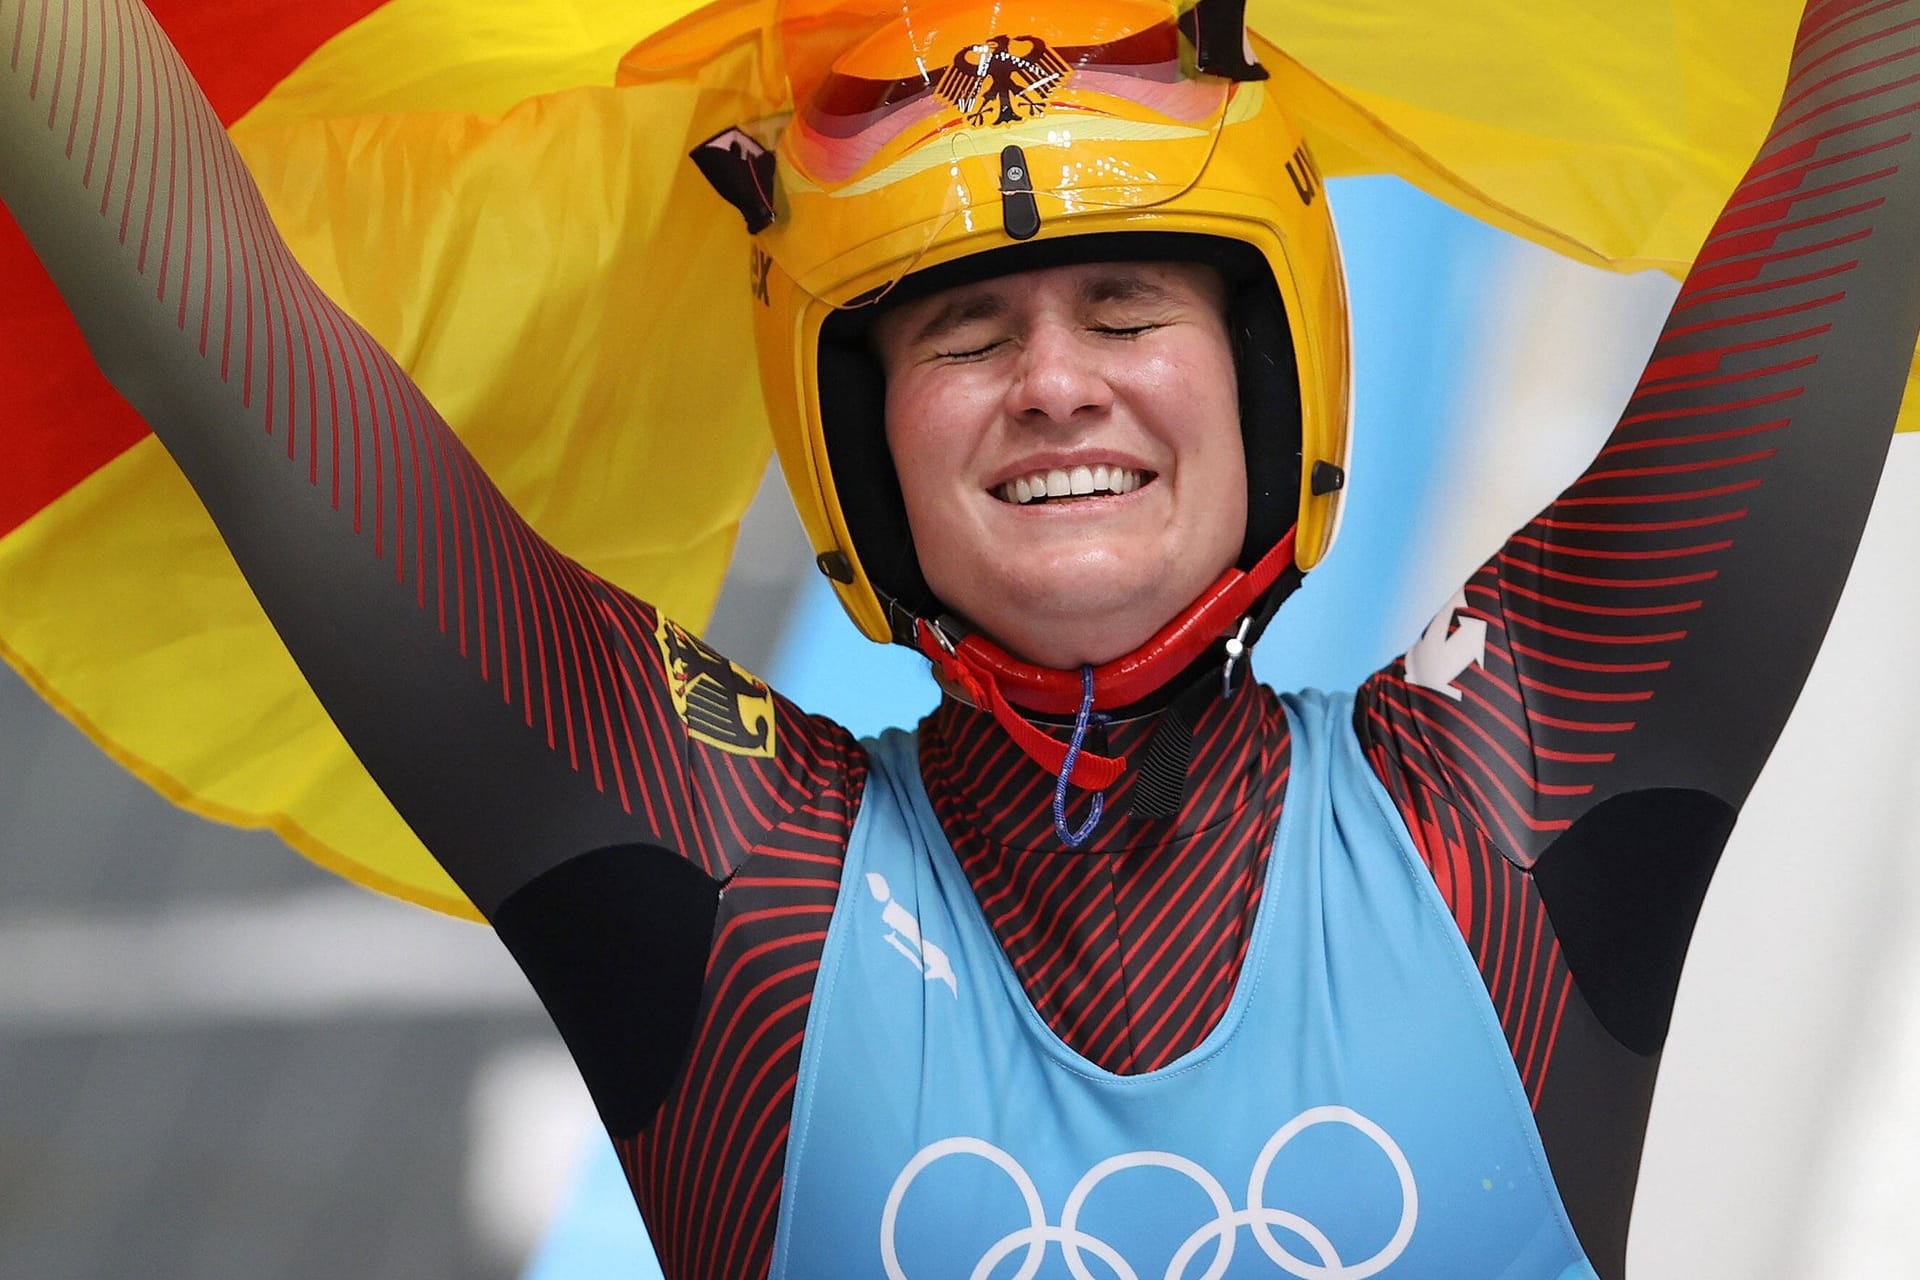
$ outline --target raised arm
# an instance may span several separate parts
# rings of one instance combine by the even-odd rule
[[[77,316],[100,365],[179,461],[320,699],[398,809],[484,913],[544,872],[592,849],[644,845],[667,851],[718,883],[774,828],[817,793],[837,787],[850,744],[832,728],[807,720],[643,605],[560,556],[517,517],[406,374],[293,261],[218,121],[150,14],[126,0],[0,0],[0,191]]]
[[[1645,1103],[1692,926],[1721,848],[1803,684],[1841,591],[1882,469],[1920,323],[1920,2],[1868,3],[1822,0],[1804,14],[1781,107],[1766,142],[1705,242],[1618,427],[1588,471],[1479,569],[1412,653],[1372,678],[1362,692],[1355,725],[1476,951],[1578,1222],[1584,1203],[1623,1229]]]

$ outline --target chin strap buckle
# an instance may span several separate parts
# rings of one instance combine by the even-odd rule
[[[933,639],[949,658],[956,657],[956,641],[948,633],[945,623],[950,621],[944,617],[925,624]]]
[[[1249,651],[1247,638],[1253,624],[1252,614],[1242,618],[1234,635],[1228,638],[1225,643],[1226,659],[1222,669],[1222,698],[1230,696],[1233,691],[1236,668],[1242,666]]]

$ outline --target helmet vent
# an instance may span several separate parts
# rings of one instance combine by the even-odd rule
[[[1035,235],[1040,228],[1040,218],[1032,184],[1031,173],[1022,149],[1017,145],[1007,145],[1001,152],[1000,190],[1002,197],[1003,227],[1012,240],[1023,241]]]
[[[757,234],[775,221],[773,191],[776,163],[775,153],[767,149],[738,127],[725,130],[700,144],[690,154],[697,167],[719,194],[741,213],[750,234]]]
[[[1179,18],[1179,26],[1194,46],[1194,64],[1199,71],[1238,81],[1267,80],[1269,73],[1256,59],[1246,34],[1245,0],[1200,0]]]

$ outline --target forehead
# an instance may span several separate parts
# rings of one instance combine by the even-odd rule
[[[1217,270],[1207,265],[1174,261],[1075,264],[1014,272],[951,287],[891,308],[875,320],[874,337],[883,353],[932,337],[956,324],[976,319],[1015,317],[1026,311],[1052,306],[1092,306],[1107,303],[1134,303],[1150,306],[1224,308],[1225,287]]]

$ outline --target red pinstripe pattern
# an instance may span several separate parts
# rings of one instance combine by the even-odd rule
[[[691,743],[666,691],[652,612],[553,552],[514,514],[417,389],[370,337],[323,294],[292,258],[214,115],[147,13],[103,0],[65,0],[19,14],[7,64],[47,106],[46,124],[69,144],[75,182],[101,186],[100,212],[135,249],[134,265],[168,325],[182,335],[182,357],[203,361],[341,518],[344,533],[369,539],[373,557],[392,560],[394,577],[447,638],[449,651],[498,692],[501,702],[621,811],[643,815],[702,869],[722,877],[811,791],[822,773],[807,757],[827,749],[804,729],[782,737],[789,761],[708,761],[709,750]],[[90,142],[83,157],[74,153],[83,129]]]
[[[1108,795],[1107,817],[1087,848],[1067,852],[1052,829],[1053,781],[978,712],[947,703],[922,727],[922,762],[932,804],[1036,1010],[1077,1051],[1108,1069],[1127,1073],[1155,1069],[1193,1048],[1219,1020],[1231,996],[1284,792],[1289,741],[1279,702],[1266,689],[1248,688],[1233,699],[1212,704],[1198,728],[1187,804],[1178,819],[1141,819],[1127,812],[1135,778],[1126,776]],[[1145,724],[1113,729],[1112,750],[1143,750]],[[1083,820],[1086,796],[1070,806],[1069,821]]]
[[[865,766],[844,732],[778,704],[780,756],[766,761],[725,757],[689,739],[668,695],[652,610],[569,563],[522,524],[402,371],[301,272],[272,226],[257,190],[146,14],[98,1],[20,15],[8,62],[49,105],[48,128],[90,140],[73,173],[82,188],[101,187],[97,212],[121,242],[134,245],[134,268],[190,358],[205,361],[289,466],[339,514],[341,534],[364,538],[376,562],[391,558],[393,584],[446,635],[449,654],[494,688],[515,719],[602,791],[714,876],[732,873],[710,971],[708,1011],[686,1078],[699,1084],[670,1100],[648,1135],[623,1142],[638,1195],[679,1275],[763,1274],[769,1249],[791,1090],[812,979]],[[112,59],[91,32],[114,32]]]
[[[708,969],[702,1013],[681,1082],[647,1130],[613,1137],[667,1273],[676,1276],[746,1277],[764,1275],[770,1261],[793,1088],[812,987],[838,887],[840,868],[865,775],[863,762],[856,757],[847,763],[843,784],[822,787],[813,801],[789,815],[726,886]]]
[[[1358,725],[1373,763],[1393,793],[1474,951],[1528,1088],[1537,1101],[1572,985],[1526,867],[1601,795],[1644,714],[1704,611],[1778,454],[1777,441],[1796,428],[1796,405],[1834,330],[1824,314],[1842,300],[1883,199],[1874,188],[1897,171],[1883,160],[1920,109],[1920,49],[1911,20],[1863,30],[1890,5],[1845,0],[1810,8],[1777,127],[1707,240],[1624,417],[1594,467],[1472,577],[1465,613],[1488,624],[1486,657],[1453,682],[1459,698],[1408,683],[1404,664],[1395,664],[1363,689]],[[1854,103],[1859,118],[1835,120],[1833,108]]]
[[[1572,991],[1571,979],[1532,879],[1500,852],[1502,846],[1458,807],[1447,803],[1438,779],[1418,765],[1409,769],[1378,732],[1369,736],[1363,724],[1362,735],[1374,737],[1366,753],[1397,803],[1480,969],[1529,1098],[1537,1104],[1550,1064],[1559,1018]],[[1368,706],[1364,717],[1377,731],[1392,732],[1391,719],[1379,706]]]
[[[79,102],[84,91],[90,26],[88,11],[82,10],[79,37],[79,47],[75,75],[74,93],[75,105],[72,110],[68,133],[65,145],[65,154],[71,158],[80,122]],[[58,110],[59,86],[56,82],[49,106],[49,126],[51,127]],[[65,63],[64,41],[67,35],[63,29],[61,61]]]
[[[511,715],[624,810],[637,813],[671,845],[716,877],[748,864],[727,890],[726,912],[750,927],[725,929],[714,953],[709,1005],[728,1014],[705,1024],[689,1076],[707,1086],[668,1104],[654,1129],[673,1156],[665,1162],[632,1138],[624,1144],[639,1199],[667,1242],[678,1238],[690,1260],[678,1274],[739,1275],[766,1269],[792,1083],[808,995],[862,771],[847,735],[779,704],[781,756],[767,761],[723,760],[688,738],[668,695],[651,610],[567,562],[521,522],[401,370],[311,283],[272,228],[259,194],[147,17],[114,5],[118,39],[112,92],[48,94],[68,132],[107,136],[103,164],[92,151],[76,165],[82,185],[102,184],[99,212],[138,247],[135,267],[194,357],[206,360],[305,483],[317,488],[377,561],[392,558],[392,582],[446,635],[449,653],[495,689]],[[39,60],[45,77],[66,65],[56,40]],[[102,2],[61,20],[105,24]],[[33,38],[46,43],[45,17]]]
[[[118,233],[121,244],[126,242],[138,176],[146,106],[144,78],[135,78],[133,88],[134,116],[132,136],[129,145],[126,175]],[[141,32],[123,32],[123,49],[132,44],[134,58],[143,64],[149,55],[137,43]]]
[[[32,73],[29,88],[30,97],[37,97],[42,73],[48,24],[48,0],[42,0],[39,26],[35,40]],[[14,57],[12,64],[17,70],[20,45],[19,34],[17,29]],[[20,22],[24,23],[25,13],[23,8]]]

